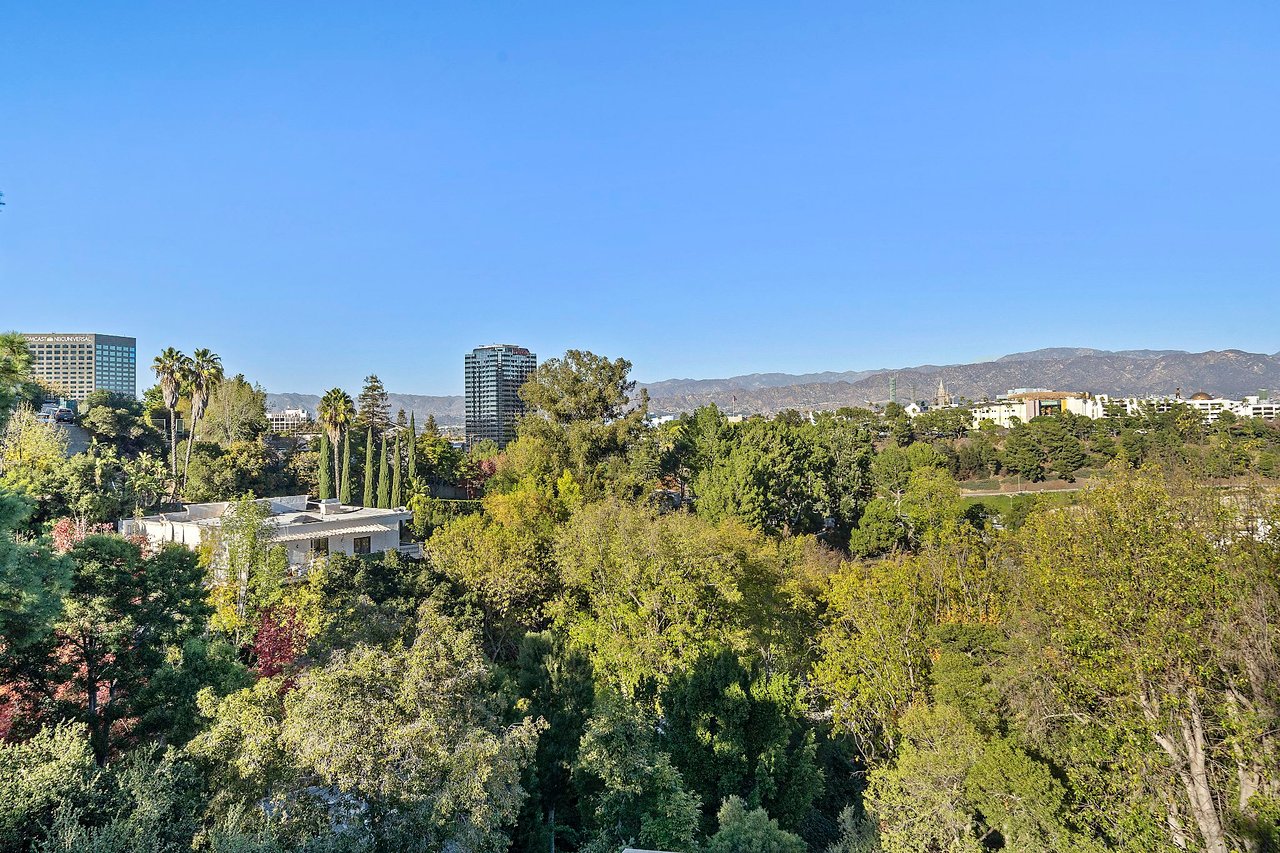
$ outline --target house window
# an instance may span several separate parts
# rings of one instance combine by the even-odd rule
[[[371,555],[371,536],[354,537],[353,546],[353,551],[355,555]]]
[[[319,537],[311,540],[311,551],[313,555],[327,555],[329,552],[329,541],[328,537]]]

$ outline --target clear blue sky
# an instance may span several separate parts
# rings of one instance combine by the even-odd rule
[[[847,369],[972,360],[1045,345],[1280,350],[1280,3],[1041,3],[999,3],[260,3],[6,3],[0,28],[0,328],[134,334],[144,364],[163,346],[208,347],[270,390],[318,391],[378,372],[393,391],[458,393],[465,349],[497,340],[527,344],[545,358],[573,346],[631,358],[639,379]]]

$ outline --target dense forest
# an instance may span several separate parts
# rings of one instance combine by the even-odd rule
[[[433,428],[397,423],[375,381],[355,401],[335,393],[318,420],[324,446],[267,436],[262,392],[243,378],[156,368],[162,382],[139,402],[98,394],[79,413],[90,447],[68,457],[63,434],[30,413],[22,352],[0,351],[0,760],[0,849],[28,851],[619,851],[625,846],[682,853],[958,853],[962,851],[1280,851],[1280,533],[1280,431],[1274,423],[1224,418],[1209,426],[1187,410],[1090,421],[1065,415],[974,431],[959,409],[909,418],[898,408],[734,420],[712,407],[651,427],[626,363],[575,350],[541,365],[522,393],[529,407],[511,445],[457,450]],[[383,482],[411,509],[424,557],[332,555],[300,578],[287,575],[254,496],[327,491],[378,502]],[[232,501],[217,541],[197,551],[118,537],[107,523],[177,499]],[[1012,474],[1027,481],[1088,479],[1070,498],[964,499],[959,483]],[[185,448],[154,417],[184,411],[195,426]]]

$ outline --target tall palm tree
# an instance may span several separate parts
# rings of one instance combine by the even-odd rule
[[[185,490],[189,468],[190,457],[197,425],[205,410],[213,387],[224,377],[220,356],[207,349],[196,349],[189,363],[185,375],[190,387],[191,411],[191,420],[185,457],[182,483]]]
[[[325,430],[329,437],[334,456],[334,472],[339,471],[339,445],[344,429],[350,425],[355,418],[355,408],[351,397],[340,388],[333,388],[325,393],[319,403],[317,411],[318,422]]]
[[[152,369],[156,375],[160,385],[165,405],[169,413],[170,441],[170,461],[171,472],[175,485],[177,480],[176,429],[176,410],[180,397],[181,386],[185,379],[190,359],[176,348],[170,347],[160,353],[153,361]]]

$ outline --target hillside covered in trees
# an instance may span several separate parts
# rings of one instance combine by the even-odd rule
[[[457,454],[430,429],[405,433],[376,394],[326,404],[353,485],[376,459],[400,481],[425,558],[330,556],[301,577],[288,577],[250,497],[319,484],[333,447],[273,446],[218,402],[219,421],[192,439],[191,465],[179,468],[175,446],[120,400],[102,399],[82,417],[98,430],[92,450],[66,460],[54,434],[11,401],[0,456],[0,848],[49,851],[620,851],[624,846],[689,853],[932,853],[968,851],[1280,851],[1280,640],[1273,629],[1280,614],[1280,432],[1274,423],[1224,420],[1209,428],[1183,411],[1095,421],[1053,416],[1005,430],[970,431],[961,421],[846,408],[808,419],[793,412],[735,423],[711,405],[653,429],[627,363],[576,351],[544,363],[522,392],[531,408],[511,446]],[[202,498],[238,501],[217,545],[196,551],[123,539],[98,525],[197,489]],[[1094,477],[1069,503],[1022,502],[1003,508],[961,498],[959,481],[1013,470],[1028,479]],[[261,398],[260,389],[216,378],[209,393]],[[474,489],[475,500],[442,500],[440,483]],[[260,458],[262,477],[236,477],[244,458]],[[193,388],[177,373],[175,407]]]

